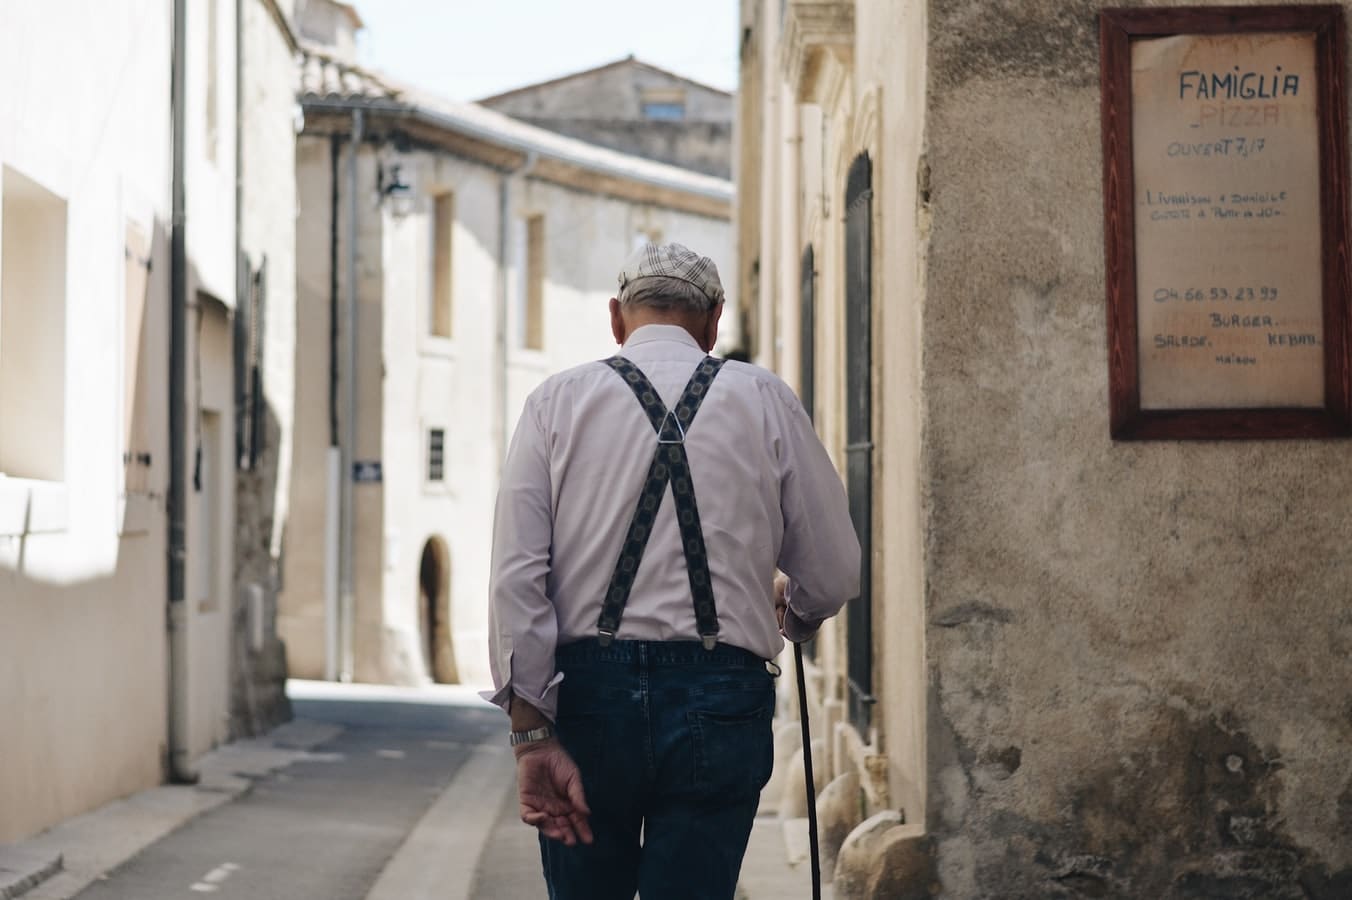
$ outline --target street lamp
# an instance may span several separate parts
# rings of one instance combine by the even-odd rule
[[[384,169],[380,169],[378,175],[378,187],[382,202],[388,201],[391,213],[397,218],[402,218],[406,216],[412,211],[414,198],[411,186],[403,181],[401,175],[401,165],[396,163],[390,166],[388,182],[386,179]]]

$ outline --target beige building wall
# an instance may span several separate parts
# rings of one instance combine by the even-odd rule
[[[193,759],[229,738],[229,682],[235,518],[234,476],[233,315],[236,299],[235,216],[235,0],[217,0],[213,3],[187,4],[185,160],[188,344],[186,357],[185,484],[187,534],[185,578],[185,607],[187,630],[185,676],[187,757]],[[202,469],[193,477],[199,453]]]
[[[487,606],[491,524],[500,462],[525,397],[547,374],[614,352],[607,309],[620,264],[640,237],[688,242],[731,272],[731,238],[728,221],[509,174],[480,163],[428,151],[397,152],[388,145],[362,152],[359,274],[363,319],[360,351],[359,459],[381,460],[382,482],[356,485],[357,610],[355,679],[414,684],[432,677],[484,685],[491,681],[487,657]],[[296,390],[325,408],[323,423],[313,411],[299,414],[284,588],[279,622],[294,673],[316,677],[324,673],[323,540],[323,463],[327,434],[327,348],[316,352],[314,331],[327,346],[328,296],[328,210],[331,172],[328,139],[302,137],[298,174],[302,211],[299,262],[302,355],[324,358],[322,365],[299,365]],[[451,195],[454,217],[451,239],[452,318],[449,338],[430,333],[435,196]],[[525,348],[527,221],[541,220],[543,243],[542,346]],[[377,180],[396,166],[411,195],[404,210],[390,198],[378,203]],[[444,430],[444,481],[428,480],[429,430]],[[438,593],[430,608],[424,585],[424,553],[435,556]],[[497,342],[502,297],[506,296],[504,349]],[[502,247],[500,212],[505,198],[507,246]],[[339,166],[340,188],[346,188],[346,157]],[[340,262],[340,292],[346,277]]]
[[[299,217],[296,232],[296,323],[294,436],[290,460],[291,475],[277,620],[278,632],[287,647],[288,668],[292,677],[319,679],[326,675],[325,607],[326,535],[330,526],[326,519],[331,461],[330,384],[330,234],[337,226],[331,215],[330,197],[333,160],[329,140],[301,137],[296,146],[296,186]]]
[[[762,247],[783,245],[779,229],[792,229],[817,250],[817,423],[833,453],[843,444],[843,192],[849,161],[865,150],[873,161],[874,643],[878,703],[869,735],[854,732],[831,707],[844,666],[841,622],[822,632],[816,669],[829,737],[827,777],[857,773],[862,813],[884,813],[852,837],[836,871],[836,897],[920,896],[1339,897],[1352,885],[1348,804],[1352,726],[1344,714],[1349,667],[1343,442],[1113,442],[1109,435],[1098,69],[1098,3],[1018,4],[993,17],[981,4],[790,2],[790,17],[802,13],[801,52],[777,46],[768,26],[751,38],[761,55],[775,54],[800,95],[801,158],[743,197],[740,212]],[[774,149],[793,127],[766,99],[745,127]],[[784,291],[760,291],[759,322],[792,344]],[[776,71],[763,66],[746,91],[773,95]],[[849,823],[835,791],[822,808],[826,822]],[[746,21],[774,23],[773,3],[762,2]],[[866,849],[866,832],[907,821]],[[849,30],[828,27],[831,12],[852,17]],[[810,134],[820,128],[820,164]],[[777,360],[790,377],[790,350]]]
[[[169,7],[152,1],[93,5],[53,30],[44,5],[7,0],[0,4],[0,78],[8,87],[0,100],[0,199],[6,203],[8,233],[0,233],[4,268],[26,265],[57,273],[56,290],[23,296],[0,291],[0,311],[17,303],[64,306],[57,335],[0,335],[0,355],[12,355],[28,341],[56,340],[63,351],[59,443],[48,450],[59,466],[38,480],[0,476],[0,708],[5,710],[4,762],[0,767],[0,843],[24,837],[66,817],[159,782],[166,734],[164,489],[167,472],[166,413],[162,377],[167,364],[169,105]],[[7,205],[29,189],[64,213],[63,238],[20,253],[27,215]],[[0,434],[33,424],[0,408]]]

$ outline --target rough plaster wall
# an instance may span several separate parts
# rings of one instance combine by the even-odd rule
[[[928,420],[926,439],[930,824],[945,896],[1344,897],[1352,894],[1352,616],[1345,605],[1352,586],[1346,495],[1352,483],[1346,442],[1112,443],[1108,436],[1096,2],[936,0],[930,4],[930,108],[927,122],[934,216],[924,325]]]
[[[520,118],[539,127],[622,152],[679,166],[726,179],[731,176],[732,127],[730,122],[681,122],[635,119],[579,119],[563,118],[552,113],[545,116]]]

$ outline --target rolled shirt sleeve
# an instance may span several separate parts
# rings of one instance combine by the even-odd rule
[[[812,636],[823,621],[837,614],[844,604],[858,595],[860,584],[860,547],[851,517],[843,484],[801,404],[785,387],[780,406],[782,443],[780,449],[781,477],[781,504],[784,520],[784,536],[777,566],[787,575],[785,633],[789,639],[798,643]]]
[[[504,467],[494,516],[489,610],[490,662],[495,690],[481,694],[484,698],[507,711],[513,693],[532,705],[553,722],[557,714],[557,686],[563,678],[553,665],[558,632],[558,618],[546,592],[552,539],[552,511],[551,486],[546,437],[533,404],[528,400],[510,445]]]

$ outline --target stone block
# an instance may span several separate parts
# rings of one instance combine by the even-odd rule
[[[804,762],[801,752],[795,752],[787,764],[779,796],[778,813],[781,818],[801,818],[807,816],[806,794]],[[817,760],[823,758],[826,749],[825,742],[819,739],[814,739],[811,744],[814,763],[814,784],[816,795],[820,798],[825,780],[817,767]]]
[[[834,873],[833,896],[838,900],[924,900],[939,895],[939,886],[933,874],[929,844],[920,825],[902,825],[900,812],[883,811],[862,822],[849,834],[840,850]]]
[[[819,794],[817,800],[818,827],[823,881],[831,881],[838,854],[847,837],[863,818],[863,804],[859,778],[857,773],[850,771],[835,777]]]
[[[774,732],[774,762],[771,777],[762,791],[759,815],[776,814],[780,807],[785,784],[794,757],[799,755],[801,750],[801,732],[797,721],[784,720],[775,725]]]

